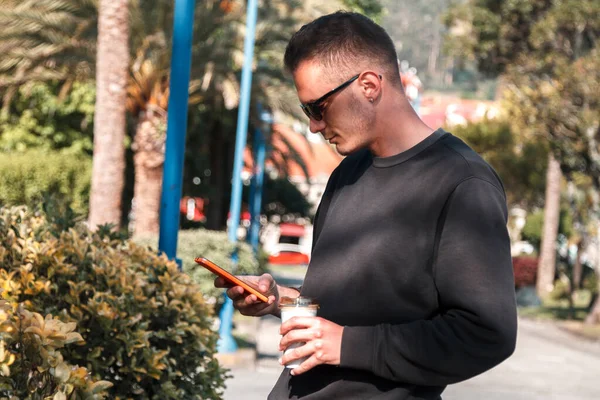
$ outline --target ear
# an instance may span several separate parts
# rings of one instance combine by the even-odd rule
[[[371,103],[377,102],[381,96],[382,88],[382,76],[374,71],[365,71],[359,75],[358,81],[360,86],[360,89],[365,99]]]

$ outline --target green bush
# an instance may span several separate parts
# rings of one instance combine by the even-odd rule
[[[585,276],[582,283],[582,288],[589,290],[592,294],[598,294],[598,275],[592,270],[590,270]]]
[[[569,295],[569,283],[561,279],[557,279],[559,280],[555,280],[553,289],[549,295],[549,298],[555,301],[566,299],[568,299]]]
[[[69,90],[61,95],[61,91],[65,87],[58,82],[48,82],[44,83],[32,81],[19,87],[18,91],[12,100],[7,114],[0,113],[0,150],[4,152],[21,152],[33,149],[38,149],[42,151],[64,150],[70,154],[84,154],[91,155],[93,148],[93,124],[95,105],[95,81],[75,82]]]
[[[5,154],[0,155],[0,205],[25,205],[32,207],[40,202],[45,196],[54,195],[63,198],[66,203],[78,213],[87,214],[91,177],[92,162],[90,157],[64,154],[57,152],[43,153],[39,151],[31,151],[23,153]]]
[[[226,232],[199,229],[180,231],[178,236],[177,257],[182,260],[182,270],[192,277],[199,285],[202,292],[211,303],[220,303],[223,290],[214,288],[213,284],[215,276],[204,268],[194,262],[195,257],[204,257],[229,271],[234,271],[234,266],[230,256],[237,248],[238,263],[234,273],[243,275],[248,274],[254,275],[264,273],[264,267],[260,265],[253,253],[251,248],[247,243],[239,242],[236,246],[230,242]],[[154,237],[136,238],[135,242],[157,249],[158,239]]]
[[[51,314],[67,323],[76,322],[85,343],[67,348],[62,352],[66,362],[87,367],[95,378],[110,381],[115,385],[108,390],[109,398],[118,400],[129,399],[220,399],[224,384],[225,372],[214,357],[218,336],[212,329],[213,321],[212,307],[206,303],[200,290],[186,274],[179,272],[176,264],[148,249],[122,239],[105,226],[93,233],[82,224],[74,224],[72,229],[60,230],[42,214],[31,215],[24,207],[9,209],[0,207],[0,270],[4,270],[12,279],[1,296],[13,302],[23,303],[28,309],[44,315]]]
[[[73,399],[88,400],[105,399],[106,389],[112,386],[110,382],[92,380],[86,368],[69,365],[64,361],[61,351],[66,345],[83,341],[82,336],[75,331],[76,323],[64,323],[48,314],[45,319],[40,314],[27,311],[22,305],[12,304],[5,300],[0,300],[0,396],[4,398],[29,400],[48,399]],[[0,271],[0,283],[3,287],[14,283],[4,269]]]

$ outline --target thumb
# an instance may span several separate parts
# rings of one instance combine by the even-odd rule
[[[258,287],[261,292],[265,292],[272,291],[275,287],[275,281],[271,275],[266,273],[259,278],[258,285]]]

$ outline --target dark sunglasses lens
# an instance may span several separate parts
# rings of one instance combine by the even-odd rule
[[[308,118],[312,118],[311,117],[307,108],[305,105],[302,104],[300,105],[302,110]]]
[[[308,117],[313,119],[317,121],[321,121],[322,119],[321,111],[319,107],[318,106],[310,105],[303,105],[301,106],[304,112]]]

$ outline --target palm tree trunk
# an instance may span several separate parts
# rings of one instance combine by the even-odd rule
[[[165,154],[165,134],[166,120],[165,115],[158,115],[149,110],[141,114],[136,130],[133,147],[134,153],[135,176],[134,193],[134,236],[156,235],[159,231],[159,222],[160,202]]]
[[[90,200],[89,224],[92,229],[99,225],[109,223],[119,228],[121,218],[121,201],[124,184],[125,157],[124,150],[124,140],[126,129],[125,111],[126,103],[126,86],[128,77],[129,51],[128,0],[99,0],[97,68],[96,80],[97,90],[94,123],[94,144],[92,182]]]
[[[581,282],[583,274],[583,266],[581,258],[582,258],[582,253],[584,246],[584,239],[580,239],[577,243],[577,254],[573,268],[572,281],[573,289],[576,290],[581,289]]]
[[[559,162],[550,153],[546,178],[546,188],[544,214],[543,234],[542,238],[540,259],[538,264],[537,289],[538,295],[543,298],[547,296],[553,289],[555,274],[556,252],[556,244],[558,232],[560,205],[560,185],[562,175]]]

